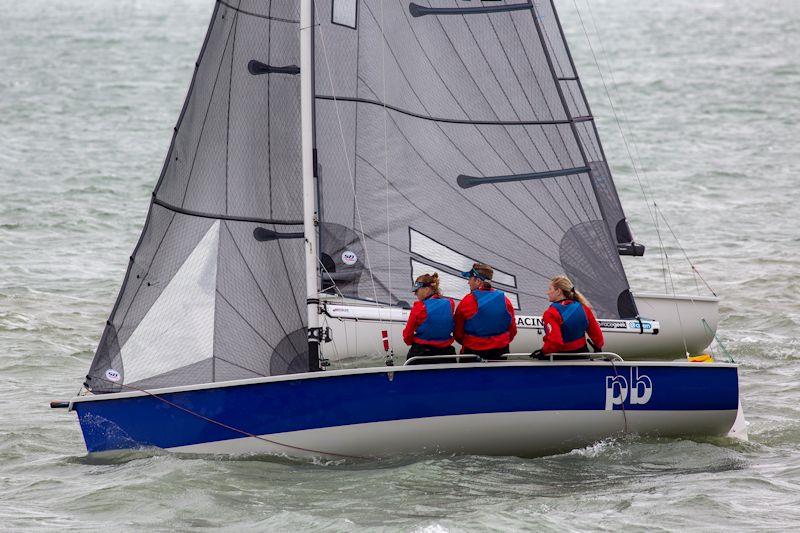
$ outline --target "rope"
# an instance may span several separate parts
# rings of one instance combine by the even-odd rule
[[[616,107],[611,96],[609,88],[604,77],[587,29],[576,0],[572,0],[594,62],[601,80],[606,95],[608,100],[618,129],[631,162],[634,173],[644,196],[647,207],[652,219],[655,224],[655,214],[651,210],[649,204],[648,196],[640,176],[626,136],[623,130]],[[605,48],[603,44],[592,14],[592,20],[600,43],[608,65],[613,84],[616,86],[616,83]]]
[[[677,244],[687,262],[690,266],[694,275],[695,273],[700,278],[711,293],[715,296],[717,296],[716,292],[713,289],[700,273],[695,266],[686,252],[684,247],[681,244],[676,234],[673,230],[661,209],[654,202],[654,206],[658,213],[661,217]]]
[[[572,0],[574,5],[601,81],[612,111],[613,116],[632,166],[633,171],[643,195],[647,209],[655,228],[659,245],[666,257],[666,252],[657,219],[655,209],[651,209],[645,185],[640,177],[636,162],[632,153],[615,106],[601,69],[593,46],[576,0]],[[589,0],[587,0],[588,10],[603,53],[605,57],[612,83],[616,89],[617,85],[609,57],[601,37]],[[670,265],[662,259],[662,272],[664,276],[665,292],[668,292],[667,283],[667,270]],[[642,166],[642,173],[652,198],[653,193],[649,178],[646,172]],[[623,107],[620,107],[628,131],[633,132]],[[634,137],[631,132],[631,140],[637,159],[641,159]],[[617,97],[621,100],[620,94],[617,89]]]
[[[733,363],[737,363],[727,350],[722,342],[719,338],[714,330],[712,329],[704,318],[701,318],[701,321],[706,329],[710,332],[718,344],[721,350],[724,354],[727,360],[726,362]]]
[[[623,434],[628,434],[628,424],[627,417],[624,405],[624,400],[620,403],[623,416]],[[620,377],[616,368],[614,361],[612,357],[608,357],[608,361],[610,362],[615,375],[615,379],[620,383]]]
[[[648,195],[637,171],[637,166],[631,153],[618,115],[598,62],[576,0],[573,1],[596,66],[602,82],[618,128],[629,156],[633,169],[638,181],[649,212],[654,223],[658,238],[664,257],[667,255],[660,232],[658,221],[659,214],[672,235],[690,267],[698,294],[700,290],[696,280],[697,276],[714,296],[718,295],[700,273],[689,257],[670,225],[666,217],[654,200],[652,211],[649,205]],[[613,68],[592,9],[590,0],[586,0],[589,15],[610,75],[612,88],[616,91],[616,98],[622,102],[621,95],[615,77]],[[632,146],[637,159],[641,161],[639,150],[628,118],[623,105],[620,109],[625,126],[629,132]],[[655,196],[646,170],[640,164],[642,174],[651,199]],[[662,259],[662,268],[665,278],[665,288],[668,293],[667,282],[667,275],[670,268],[668,258],[665,263]]]
[[[249,437],[254,438],[267,443],[292,449],[316,454],[329,455],[343,458],[356,459],[370,459],[367,457],[343,454],[332,452],[328,452],[287,444],[260,436],[224,423],[208,417],[190,409],[177,404],[157,394],[144,389],[129,385],[120,383],[116,383],[103,378],[98,378],[116,386],[120,386],[124,388],[143,393],[179,410],[213,424]]]

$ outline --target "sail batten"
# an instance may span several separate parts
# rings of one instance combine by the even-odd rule
[[[409,11],[413,17],[419,17],[429,15],[475,15],[506,12],[522,10],[529,10],[533,8],[532,2],[506,4],[504,5],[485,5],[478,7],[429,7],[417,4],[413,2],[409,4]]]
[[[485,184],[532,180],[549,178],[586,173],[591,170],[588,166],[568,169],[511,175],[499,176],[491,176],[481,177],[461,175],[457,176],[457,182],[463,189]]]

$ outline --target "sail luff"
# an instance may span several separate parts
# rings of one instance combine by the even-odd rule
[[[607,159],[590,105],[575,65],[574,59],[567,41],[554,0],[544,0],[549,1],[554,20],[560,36],[573,76],[569,78],[559,78],[559,88],[562,81],[574,81],[577,85],[582,104],[586,110],[587,120],[591,125],[594,136],[593,142],[596,146],[612,186],[606,188],[612,197],[611,201],[620,212],[621,220],[617,221],[608,218],[609,228],[617,244],[617,248],[620,255],[627,255],[640,256],[644,254],[644,245],[635,243],[632,231],[622,208],[618,193],[614,185]],[[589,174],[596,186],[597,177],[604,171],[600,169]],[[604,198],[601,194],[597,198]]]
[[[534,4],[531,10],[531,14],[544,52],[545,58],[554,81],[556,90],[565,112],[568,122],[582,159],[584,168],[588,168],[589,161],[577,130],[574,118],[564,95],[559,78],[554,67],[550,49],[547,45],[538,16],[537,8]],[[598,201],[598,206],[604,219],[606,218],[602,203]],[[593,180],[590,180],[596,196],[597,191]]]
[[[168,163],[171,158],[179,128],[187,109],[191,94],[193,90],[197,76],[200,63],[205,53],[209,38],[211,34],[213,26],[213,22],[216,18],[220,3],[216,3],[211,18],[212,22],[206,32],[202,46],[196,61],[191,82],[175,127],[173,128],[173,132],[171,140],[158,181],[153,191],[158,190],[164,178],[168,167]],[[157,203],[156,195],[152,194],[144,225],[133,251],[130,257],[122,286],[118,294],[109,316],[113,317],[116,313],[124,292],[124,288],[128,281],[135,258],[144,238],[153,213],[153,204]]]
[[[116,336],[112,328],[111,320],[116,314],[125,293],[125,288],[130,278],[137,253],[142,245],[151,222],[156,202],[156,196],[155,191],[151,196],[150,202],[144,224],[136,244],[130,256],[123,281],[105,325],[98,349],[105,344],[114,342],[108,337]],[[155,187],[154,191],[158,190],[166,174],[169,162],[172,156],[179,129],[189,105],[190,98],[198,75],[199,67],[206,50],[210,38],[220,5],[217,1],[211,16],[211,22],[207,30],[199,53],[196,61],[188,91],[175,126],[160,175]],[[90,381],[92,377],[87,373],[83,385],[91,389]]]

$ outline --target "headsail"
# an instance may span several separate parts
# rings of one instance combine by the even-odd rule
[[[228,380],[307,370],[305,320],[305,284],[302,239],[302,188],[300,176],[299,25],[295,2],[260,0],[218,1],[160,179],[156,187],[143,233],[130,261],[126,276],[85,383],[94,392],[116,391],[124,386],[157,387]]]
[[[348,285],[339,287],[346,296],[398,304],[407,298],[410,278],[424,271],[437,270],[451,295],[460,297],[468,288],[456,275],[474,261],[487,261],[498,270],[497,284],[529,314],[545,308],[548,278],[566,271],[602,317],[635,317],[636,310],[606,216],[607,195],[593,183],[601,153],[585,153],[585,132],[594,130],[573,108],[560,76],[540,20],[549,15],[527,0],[484,3],[438,0],[428,2],[331,0],[317,2],[316,67],[316,135],[322,215],[322,251],[337,276],[347,276]],[[334,244],[323,236],[332,226],[344,233]]]

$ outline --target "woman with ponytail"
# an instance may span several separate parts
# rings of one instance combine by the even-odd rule
[[[576,290],[572,282],[564,275],[551,278],[547,293],[550,305],[543,315],[544,328],[545,332],[542,350],[537,350],[533,355],[541,355],[553,353],[584,353],[589,351],[586,339],[587,334],[595,351],[601,351],[604,344],[604,337],[588,302],[582,294]]]
[[[454,325],[453,314],[455,306],[454,300],[442,296],[439,287],[439,280],[438,273],[420,275],[416,280],[412,288],[418,300],[412,307],[403,335],[404,342],[411,347],[406,358],[421,356],[452,355],[456,352],[453,345],[453,329]]]

